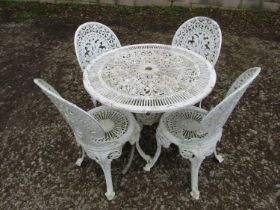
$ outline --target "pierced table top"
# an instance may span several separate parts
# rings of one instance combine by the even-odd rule
[[[88,65],[84,72],[83,82],[86,89],[91,96],[105,105],[125,110],[136,113],[157,113],[176,110],[188,106],[193,105],[200,101],[210,93],[214,86],[216,81],[216,74],[212,65],[201,56],[191,51],[174,46],[158,44],[138,44],[123,47],[110,51],[99,56]]]

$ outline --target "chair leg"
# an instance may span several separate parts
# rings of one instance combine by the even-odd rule
[[[195,157],[191,159],[191,186],[192,190],[190,194],[195,199],[199,199],[200,191],[199,193],[198,186],[198,177],[199,169],[201,165],[202,161],[203,163],[204,158],[200,157]]]
[[[83,148],[82,149],[82,156],[78,159],[77,160],[75,164],[78,166],[82,166],[81,165],[83,161],[85,156],[85,152]]]
[[[157,140],[157,149],[155,154],[152,160],[147,163],[144,168],[145,171],[150,171],[150,170],[154,165],[158,159],[160,155],[161,151],[161,145]]]
[[[100,162],[99,163],[101,166],[103,170],[105,177],[107,188],[107,192],[105,193],[105,197],[106,196],[108,200],[112,200],[114,198],[115,194],[115,192],[113,190],[112,178],[111,173],[111,160],[107,159]]]
[[[215,147],[214,153],[215,157],[219,162],[219,163],[223,162],[224,158],[223,159],[222,155],[217,154],[216,148]]]
[[[131,145],[131,148],[132,146],[131,151],[128,163],[127,164],[124,169],[123,168],[122,174],[126,174],[130,167],[135,153],[135,144]]]

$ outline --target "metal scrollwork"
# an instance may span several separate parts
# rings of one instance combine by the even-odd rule
[[[84,70],[91,60],[95,58],[99,55],[110,50],[120,47],[121,45],[118,39],[112,30],[106,26],[100,23],[94,22],[87,22],[89,23],[82,24],[77,30],[75,34],[75,48],[77,57],[82,70]]]
[[[213,20],[207,17],[196,17],[188,20],[181,25],[176,32],[173,39],[172,44],[173,45],[189,49],[201,55],[209,61],[213,65],[215,65],[219,56],[221,47],[222,40],[222,36],[220,28],[218,24]]]

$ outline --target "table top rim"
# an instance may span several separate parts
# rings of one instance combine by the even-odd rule
[[[169,111],[173,111],[189,106],[193,105],[197,103],[207,96],[213,89],[215,85],[216,81],[216,73],[214,67],[210,62],[200,55],[190,50],[183,48],[171,45],[152,43],[145,43],[143,44],[136,44],[123,46],[109,51],[93,59],[83,72],[83,81],[85,88],[89,94],[99,101],[103,104],[111,107],[136,113],[160,113]],[[210,85],[209,85],[207,90],[202,93],[192,97],[192,100],[185,100],[189,102],[183,101],[179,103],[171,105],[157,106],[138,106],[115,102],[114,100],[108,98],[103,96],[96,91],[94,89],[90,84],[88,80],[88,71],[91,67],[95,63],[107,56],[115,53],[121,50],[128,49],[138,46],[151,46],[162,47],[175,50],[182,53],[187,52],[192,54],[202,60],[207,66],[210,72],[211,72],[209,80]]]

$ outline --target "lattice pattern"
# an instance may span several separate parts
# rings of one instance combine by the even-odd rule
[[[108,105],[138,113],[155,112],[163,112],[194,104],[207,95],[212,89],[216,80],[216,75],[212,66],[204,61],[203,59],[192,52],[179,48],[166,45],[148,44],[134,45],[123,47],[102,55],[91,63],[84,73],[84,85],[88,92],[103,104]]]
[[[94,22],[89,22],[81,25],[77,30],[75,34],[75,38],[74,42],[76,54],[78,60],[81,67],[83,71],[90,62],[99,55],[110,50],[120,47],[121,45],[117,37],[111,29],[104,25],[100,23]]]
[[[173,45],[189,49],[201,55],[209,61],[213,65],[215,65],[219,56],[221,47],[222,40],[222,36],[220,28],[218,24],[213,20],[209,18],[205,17],[197,17],[190,19],[185,22],[180,26],[176,32],[172,41],[172,45]]]

